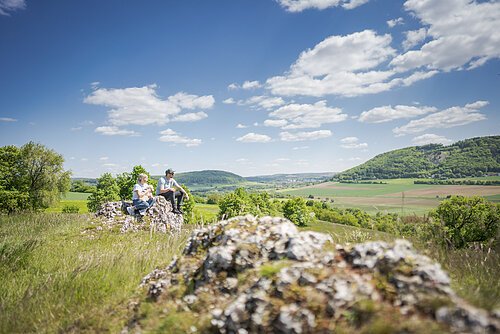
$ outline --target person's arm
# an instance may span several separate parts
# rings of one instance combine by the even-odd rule
[[[187,193],[177,182],[177,181],[174,180],[174,186],[178,188],[180,192],[181,191],[183,193],[187,201],[188,199],[189,201],[189,197]]]

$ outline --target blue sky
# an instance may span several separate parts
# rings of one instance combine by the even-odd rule
[[[460,0],[257,0],[177,1],[87,0],[63,1],[0,0],[0,145],[22,145],[29,141],[39,142],[62,154],[75,177],[96,177],[105,172],[120,173],[140,164],[153,174],[161,174],[168,167],[180,172],[208,169],[221,169],[245,176],[280,173],[342,171],[389,150],[434,142],[449,144],[465,138],[499,134],[500,82],[500,2]]]

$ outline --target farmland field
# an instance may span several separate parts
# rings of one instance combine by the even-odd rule
[[[334,207],[345,208],[352,207],[361,209],[370,213],[383,212],[392,212],[421,215],[438,206],[441,201],[450,195],[481,196],[491,201],[500,201],[500,186],[458,185],[438,185],[414,184],[412,179],[396,179],[392,180],[374,180],[378,182],[384,182],[384,184],[361,184],[329,182],[298,188],[281,190],[277,192],[295,196],[308,197],[333,202]]]

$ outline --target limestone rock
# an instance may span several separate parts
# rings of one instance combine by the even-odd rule
[[[161,307],[173,311],[195,310],[200,321],[196,328],[201,332],[234,333],[311,333],[356,332],[423,333],[435,332],[468,333],[499,333],[500,321],[497,316],[471,306],[456,296],[450,287],[450,279],[437,263],[418,253],[408,241],[398,240],[393,243],[369,242],[348,246],[334,245],[330,236],[319,233],[302,232],[286,219],[281,218],[244,216],[217,223],[194,231],[187,242],[182,257],[175,259],[166,269],[157,269],[145,277],[141,283],[147,291],[147,297]]]

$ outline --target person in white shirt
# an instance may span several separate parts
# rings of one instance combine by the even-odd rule
[[[127,207],[128,213],[132,215],[135,213],[135,210],[138,210],[140,215],[143,216],[145,215],[147,209],[152,206],[156,202],[152,193],[153,189],[152,186],[147,183],[149,177],[145,174],[139,174],[137,182],[134,187],[132,197],[133,203],[133,207]]]
[[[189,197],[187,193],[177,182],[173,177],[175,172],[171,169],[167,169],[165,172],[165,177],[161,177],[157,185],[156,191],[156,195],[162,196],[172,204],[173,212],[177,214],[181,214],[183,213],[181,209],[182,201],[185,196],[188,201]],[[175,203],[177,200],[177,206]]]

